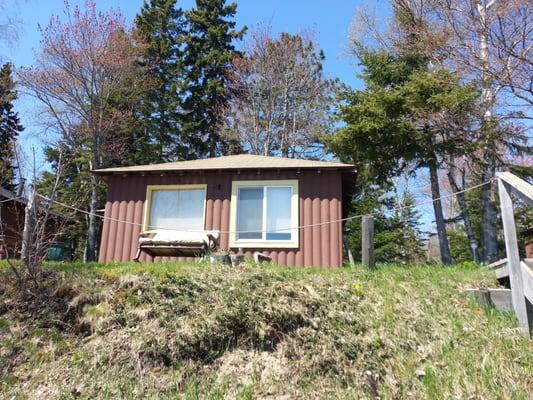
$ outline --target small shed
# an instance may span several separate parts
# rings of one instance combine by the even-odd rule
[[[142,232],[168,229],[186,232],[219,231],[218,249],[236,252],[240,249],[250,258],[256,251],[268,255],[274,263],[291,266],[339,267],[343,263],[341,218],[345,216],[355,183],[356,173],[354,166],[337,162],[320,161],[249,155],[234,155],[207,159],[95,170],[107,183],[108,189],[99,255],[99,262],[128,261],[134,259]],[[139,260],[147,262],[172,259],[168,257],[155,257],[142,253]],[[191,258],[178,257],[180,261]]]

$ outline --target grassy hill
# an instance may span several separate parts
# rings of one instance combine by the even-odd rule
[[[48,270],[53,279],[43,279],[29,291],[14,288],[6,269],[2,272],[0,288],[0,398],[92,399],[96,398],[271,399],[358,398],[423,399],[451,398],[488,399],[498,398],[527,399],[533,392],[533,341],[519,335],[513,315],[485,307],[461,295],[461,288],[476,286],[492,286],[496,284],[491,274],[475,267],[383,266],[374,272],[363,269],[318,270],[247,266],[238,268],[175,264],[146,265],[132,264],[98,265],[49,265]]]

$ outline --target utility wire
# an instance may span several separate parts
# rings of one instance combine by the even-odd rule
[[[343,222],[366,216],[372,216],[378,213],[366,213],[328,221],[279,229],[265,230],[239,231],[231,231],[215,230],[220,233],[229,234],[256,233],[274,233],[282,231],[288,231],[337,223]],[[90,216],[92,215],[102,219],[114,222],[127,224],[141,227],[145,224],[122,220],[93,213],[52,199],[36,192],[35,194],[47,201],[52,202],[61,206]],[[425,204],[431,204],[440,200],[473,190],[491,183],[493,179],[467,188],[460,191],[441,196],[438,198],[419,203],[413,206],[418,207]],[[176,229],[161,227],[151,227],[151,230],[174,230]],[[204,232],[207,230],[181,230],[180,231],[193,233]],[[403,206],[398,206],[391,209],[399,211],[403,209]]]
[[[22,196],[16,196],[18,197],[7,198],[3,200],[0,200],[0,203],[10,202],[11,201],[15,201],[19,199],[21,199],[24,197]]]

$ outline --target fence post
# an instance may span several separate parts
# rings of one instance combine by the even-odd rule
[[[506,183],[503,182],[502,179],[498,179],[498,188],[504,233],[505,243],[511,288],[511,294],[513,306],[521,329],[524,333],[529,333],[529,328],[528,317],[522,279],[522,275],[516,231],[512,200]]]
[[[374,256],[374,242],[373,238],[374,234],[374,220],[372,216],[363,216],[362,219],[362,264],[370,267],[374,267],[375,263]]]

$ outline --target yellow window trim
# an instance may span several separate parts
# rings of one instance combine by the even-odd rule
[[[232,181],[232,186],[230,208],[230,223],[229,246],[231,248],[299,248],[299,229],[291,229],[291,241],[269,241],[265,240],[249,241],[240,241],[236,239],[237,223],[237,205],[238,189],[245,187],[254,187],[275,186],[292,187],[291,206],[291,228],[299,226],[299,201],[298,180],[252,180],[248,181]]]
[[[143,232],[148,232],[150,217],[152,197],[152,193],[155,191],[166,190],[184,190],[205,189],[203,216],[203,225],[205,230],[206,205],[207,185],[205,184],[188,184],[186,185],[147,185],[146,194],[146,198],[144,211],[143,226]]]

